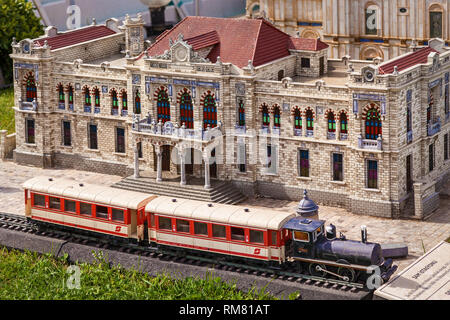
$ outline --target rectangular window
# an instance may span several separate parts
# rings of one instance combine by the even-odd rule
[[[442,12],[430,12],[430,23],[429,21],[430,29],[430,38],[442,38],[442,19]]]
[[[97,136],[97,125],[91,124],[89,126],[89,148],[92,149],[98,149]]]
[[[177,232],[191,233],[190,232],[190,226],[189,221],[185,220],[176,219],[176,228]]]
[[[194,222],[194,234],[199,235],[203,235],[207,236],[208,235],[207,224],[207,223],[198,222]]]
[[[33,119],[27,119],[26,122],[26,143],[33,144],[35,143],[35,120]]]
[[[267,145],[267,153],[266,168],[268,169],[267,172],[268,173],[276,174],[277,172],[278,156],[277,158],[278,152],[278,150],[276,145]]]
[[[444,160],[448,160],[449,158],[449,140],[448,138],[449,134],[445,134],[444,137]]]
[[[172,230],[172,225],[171,218],[163,217],[158,217],[159,229],[168,230]]]
[[[333,181],[343,181],[343,155],[339,153],[333,153]]]
[[[238,146],[238,161],[239,171],[245,173],[246,171],[246,145],[243,143],[239,143]]]
[[[92,216],[92,208],[91,204],[87,204],[87,203],[80,202],[80,214],[83,215]]]
[[[301,67],[304,68],[310,68],[310,59],[308,58],[301,58]]]
[[[49,208],[54,209],[60,210],[60,199],[58,198],[53,197],[49,197]]]
[[[34,194],[34,202],[33,204],[34,206],[45,207],[45,197],[44,195]]]
[[[269,233],[270,231],[270,238],[269,236],[270,241],[270,245],[272,246],[276,246],[277,244],[277,231],[270,230]]]
[[[116,128],[116,152],[119,153],[125,153],[125,129],[123,128]]]
[[[298,162],[299,162],[298,166],[299,170],[299,176],[302,177],[309,177],[310,173],[309,172],[309,151],[307,150],[303,150],[299,149],[298,151],[298,155],[299,159]]]
[[[249,242],[255,243],[264,244],[264,235],[263,231],[254,230],[250,230],[249,234],[250,238]]]
[[[71,125],[70,121],[63,121],[63,145],[66,146],[71,146]]]
[[[446,84],[445,89],[445,95],[444,106],[444,110],[445,114],[448,114],[450,110],[449,107],[450,106],[449,99],[449,86],[450,85]]]
[[[406,186],[407,192],[408,192],[412,191],[413,187],[412,172],[412,156],[410,155],[409,154],[406,158]]]
[[[97,218],[108,219],[108,208],[104,206],[102,206],[96,205],[96,216]]]
[[[430,144],[429,147],[429,172],[433,171],[434,169],[434,144]]]
[[[113,221],[124,222],[124,210],[112,208],[112,219]]]
[[[74,213],[76,213],[76,202],[71,200],[64,200],[64,211]]]
[[[378,162],[373,160],[367,160],[367,187],[371,189],[378,189]]]
[[[226,230],[225,226],[217,225],[213,224],[212,227],[212,233],[213,237],[220,238],[226,238]]]
[[[245,230],[242,228],[235,227],[231,227],[231,239],[234,240],[241,241],[245,241]]]
[[[298,231],[294,231],[294,239],[298,241],[307,242],[309,242],[309,234],[306,232]]]
[[[143,158],[142,147],[142,142],[138,142],[137,144],[138,154],[138,158]]]

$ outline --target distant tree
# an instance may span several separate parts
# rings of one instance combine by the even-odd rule
[[[40,18],[36,16],[33,10],[34,8],[32,2],[28,2],[25,0],[0,0],[0,68],[3,73],[6,83],[12,82],[12,61],[9,56],[12,51],[11,46],[12,38],[15,37],[17,41],[27,38],[35,38],[43,34],[43,27],[40,22]]]

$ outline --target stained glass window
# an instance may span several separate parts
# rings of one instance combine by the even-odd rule
[[[330,111],[328,114],[327,119],[328,117],[328,132],[335,132],[336,130],[336,122],[334,113]]]
[[[35,143],[35,123],[34,119],[27,119],[26,122],[26,143],[33,144]]]
[[[301,112],[297,107],[294,112],[294,128],[297,129],[302,129],[302,121]]]
[[[373,189],[377,189],[378,187],[377,180],[378,182],[378,162],[373,160],[367,160],[367,187]]]
[[[281,122],[280,115],[280,108],[277,106],[276,105],[273,109],[274,119],[274,127],[279,128],[281,123],[279,122]]]
[[[122,128],[116,128],[116,152],[119,153],[125,153],[125,130]]]
[[[98,88],[95,88],[94,91],[95,103],[95,107],[100,107],[100,93]]]
[[[309,177],[309,151],[307,150],[299,150],[299,173],[301,177]]]
[[[164,90],[160,90],[158,94],[157,101],[157,113],[158,123],[160,119],[161,121],[162,119],[162,123],[165,123],[166,121],[170,121],[170,104],[168,95],[166,91]]]
[[[341,133],[346,134],[348,133],[348,125],[347,114],[346,116],[345,112],[341,112],[340,117]]]
[[[90,106],[91,104],[91,99],[90,92],[89,88],[85,87],[84,90],[85,101],[85,105]]]
[[[116,90],[112,90],[111,92],[112,108],[114,110],[113,112],[118,110],[119,105],[118,98]]]
[[[71,146],[71,126],[70,121],[63,121],[63,145],[66,146]]]
[[[184,123],[187,129],[192,129],[193,127],[194,122],[193,117],[193,112],[192,99],[189,93],[185,92],[183,92],[180,98],[180,119],[181,125]]]
[[[133,113],[137,114],[140,114],[141,112],[141,103],[140,94],[138,90],[136,90],[134,102],[135,102],[135,112]]]
[[[379,112],[376,108],[372,108],[367,112],[366,121],[365,119],[366,126],[365,124],[366,134],[366,139],[376,140],[378,137],[378,135],[382,135],[382,126],[381,117]]]
[[[123,110],[127,110],[127,92],[124,90],[122,90],[122,108]]]
[[[313,113],[311,109],[307,109],[306,112],[307,130],[314,130],[314,118]]]
[[[204,98],[203,115],[204,116],[203,123],[203,124],[205,130],[209,124],[211,128],[218,126],[217,125],[217,112],[216,103],[214,97],[210,94],[209,94]]]
[[[68,94],[69,105],[72,104],[73,104],[74,100],[73,95],[74,91],[72,86],[70,84],[67,88]]]
[[[29,73],[26,77],[25,81],[26,85],[26,101],[28,102],[32,102],[37,96],[37,90],[35,80],[33,74]]]
[[[263,126],[269,126],[270,124],[270,117],[267,105],[263,105],[262,108],[262,121]]]
[[[245,124],[245,111],[244,104],[243,100],[239,100],[238,109],[238,115],[239,121],[238,119],[239,126],[244,126]]]
[[[343,155],[339,153],[334,153],[333,156],[333,180],[336,181],[343,181]]]
[[[65,103],[65,97],[64,88],[62,84],[59,84],[58,87],[58,97],[59,103]]]
[[[93,124],[89,124],[89,148],[92,149],[98,149],[97,138],[97,125]]]

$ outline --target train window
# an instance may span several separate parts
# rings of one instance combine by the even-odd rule
[[[270,245],[275,246],[277,245],[277,232],[275,231],[270,231]]]
[[[155,227],[155,215],[154,213],[150,213],[150,225],[151,227]]]
[[[189,221],[177,219],[176,222],[176,228],[177,232],[183,232],[188,233],[190,232],[190,228]]]
[[[233,240],[244,241],[245,239],[245,231],[243,228],[231,227],[231,239]]]
[[[67,213],[68,212],[76,213],[76,202],[71,200],[64,200],[64,209]]]
[[[159,229],[170,230],[172,229],[172,223],[170,218],[162,217],[158,217],[159,227]]]
[[[102,206],[96,205],[96,216],[97,218],[108,219],[108,208],[104,206]]]
[[[91,216],[92,214],[92,206],[89,204],[81,202],[80,205],[80,214],[85,215]]]
[[[208,223],[198,222],[194,222],[194,233],[197,235],[208,235],[207,224]]]
[[[54,209],[60,210],[60,199],[58,198],[53,197],[49,197],[49,208]]]
[[[123,222],[124,220],[124,211],[120,209],[118,209],[112,208],[112,220],[114,221],[118,221]]]
[[[309,242],[309,234],[307,232],[295,231],[294,232],[294,239],[298,241]]]
[[[33,202],[34,206],[46,207],[45,206],[45,197],[44,195],[34,194],[34,204]]]
[[[251,230],[250,231],[249,235],[250,237],[250,242],[255,243],[265,244],[264,243],[264,238],[263,231]]]
[[[225,226],[217,225],[213,224],[212,227],[212,229],[213,237],[220,238],[226,238],[226,231]]]

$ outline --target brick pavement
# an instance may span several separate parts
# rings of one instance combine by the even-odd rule
[[[342,232],[350,239],[360,239],[360,225],[367,225],[369,241],[384,243],[404,243],[408,244],[410,255],[405,259],[395,261],[401,270],[421,255],[441,241],[450,237],[450,198],[447,191],[447,197],[441,199],[440,208],[429,218],[425,221],[407,220],[396,220],[367,216],[355,215],[342,208],[320,206],[319,213],[319,218],[334,224],[337,228],[337,233]],[[117,176],[81,171],[62,169],[45,169],[18,165],[9,161],[0,161],[0,211],[19,214],[23,214],[24,209],[22,183],[32,177],[40,175],[50,175],[54,177],[70,177],[88,183],[94,183],[108,185],[118,182],[123,178]],[[267,198],[252,198],[241,204],[250,207],[260,206],[280,211],[295,211],[297,202],[278,200]],[[450,190],[450,181],[447,185],[446,190]]]

